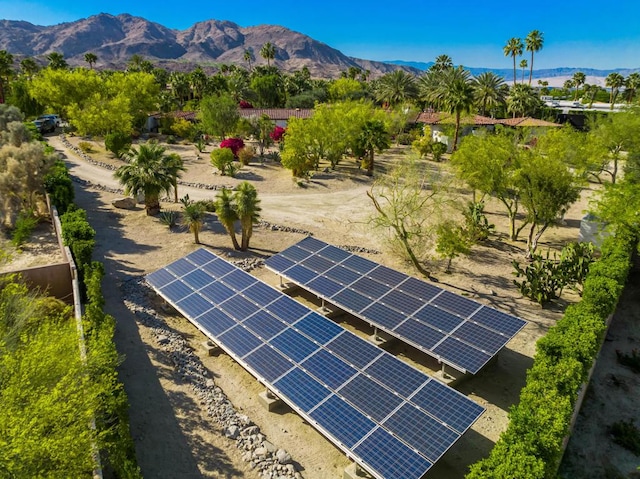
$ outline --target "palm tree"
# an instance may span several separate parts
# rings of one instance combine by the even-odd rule
[[[262,47],[260,51],[260,55],[266,60],[267,60],[268,65],[266,66],[270,67],[270,61],[275,59],[275,46],[270,42],[266,42]]]
[[[206,207],[201,203],[190,200],[188,195],[187,195],[181,199],[183,206],[183,222],[194,235],[194,241],[196,244],[200,244],[199,237],[199,233],[202,228],[206,214]]]
[[[172,185],[174,192],[174,200],[177,204],[178,200],[178,180],[181,176],[182,172],[186,171],[183,161],[179,154],[175,153],[168,154],[164,158],[164,167],[171,178]]]
[[[635,99],[637,92],[640,87],[640,74],[636,72],[629,74],[625,81],[625,85],[624,98],[627,103],[631,103]]]
[[[68,65],[64,58],[64,55],[58,52],[50,52],[46,57],[49,62],[48,67],[52,69],[67,69]]]
[[[532,30],[525,39],[526,51],[532,52],[531,53],[530,71],[529,78],[529,85],[531,85],[534,60],[534,54],[541,50],[544,42],[543,33],[538,30]]]
[[[443,54],[436,57],[435,63],[430,68],[437,71],[442,71],[446,69],[453,68],[453,64],[452,59],[449,55]]]
[[[243,58],[246,63],[247,61],[248,67],[248,71],[251,72],[251,63],[254,59],[254,57],[253,53],[251,49],[245,49],[243,54]]]
[[[540,100],[531,87],[525,84],[519,84],[511,88],[509,95],[507,98],[507,111],[513,114],[513,119],[518,115],[525,116],[533,112],[540,105]]]
[[[128,153],[129,162],[117,169],[114,175],[125,188],[125,193],[134,195],[144,194],[145,207],[147,215],[156,215],[160,210],[159,196],[163,192],[169,193],[172,187],[173,180],[170,169],[166,167],[166,161],[165,148],[153,141],[140,145],[137,151],[134,146]]]
[[[34,59],[30,57],[27,57],[20,61],[20,68],[22,72],[26,75],[28,79],[31,79],[35,73],[39,70],[39,66]]]
[[[586,75],[582,72],[579,71],[574,73],[572,77],[573,85],[574,85],[576,89],[574,95],[574,101],[577,100],[579,92],[580,87],[584,85],[586,81]]]
[[[465,70],[460,65],[456,68],[449,68],[436,75],[440,78],[432,85],[433,89],[427,93],[427,98],[437,104],[444,110],[455,115],[455,128],[453,150],[457,150],[457,143],[459,135],[461,115],[470,111],[474,103],[474,89],[472,80],[469,71]]]
[[[89,52],[91,53],[86,53],[84,56],[84,60],[89,64],[91,69],[93,69],[93,65],[97,62],[98,58],[96,54]]]
[[[503,47],[503,51],[505,56],[511,56],[513,59],[513,73],[514,77],[513,81],[515,87],[516,81],[516,57],[522,55],[524,46],[520,38],[515,37],[508,40],[507,44]]]
[[[231,238],[234,249],[240,250],[240,246],[237,241],[235,233],[235,222],[239,219],[235,208],[232,201],[232,196],[229,189],[223,188],[218,194],[216,198],[215,209],[217,215],[220,222],[229,234]]]
[[[204,95],[205,88],[207,83],[207,76],[200,66],[198,66],[188,75],[188,79],[192,93],[194,98],[200,100]]]
[[[568,95],[569,94],[571,89],[575,88],[575,84],[573,80],[572,79],[568,79],[564,82],[563,87],[566,91]]]
[[[416,98],[417,92],[416,82],[414,76],[402,70],[395,70],[394,72],[384,75],[378,80],[375,95],[378,101],[391,107],[408,102]]]
[[[522,78],[521,82],[524,83],[525,71],[528,65],[528,63],[526,59],[522,59],[519,65],[521,69],[522,67]]]
[[[372,176],[374,168],[374,155],[376,151],[380,152],[390,146],[390,136],[383,122],[379,120],[370,120],[365,122],[359,135],[356,141],[355,152],[358,156],[364,158],[368,176]]]
[[[190,92],[190,88],[189,77],[185,73],[177,71],[170,72],[169,81],[169,85],[174,97],[178,104],[179,110],[182,110],[184,103],[188,100]]]
[[[488,71],[480,74],[474,81],[474,99],[476,104],[480,110],[482,115],[485,115],[488,108],[492,110],[497,107],[505,103],[506,96],[504,79],[493,72]]]
[[[591,108],[597,94],[601,89],[602,88],[597,85],[593,85],[585,84],[584,87],[583,92],[584,90],[584,95],[588,100],[588,108]]]
[[[10,78],[13,73],[13,68],[14,59],[13,55],[5,50],[0,50],[0,104],[4,104],[6,101],[5,97],[5,93],[8,88]]]
[[[614,72],[608,75],[605,79],[605,85],[611,88],[610,97],[610,109],[613,110],[615,102],[619,93],[619,89],[624,85],[625,81],[624,77],[620,73]]]
[[[261,209],[259,205],[260,201],[257,196],[257,191],[253,185],[245,181],[238,186],[234,196],[236,213],[240,221],[242,234],[241,241],[241,250],[245,251],[249,248],[249,244],[252,234],[253,224],[257,223]]]

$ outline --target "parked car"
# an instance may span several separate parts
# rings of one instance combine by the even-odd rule
[[[572,107],[575,108],[580,108],[578,109],[584,108],[584,105],[580,102],[576,102],[578,101],[574,102],[573,101]]]
[[[55,121],[50,118],[39,118],[33,121],[33,122],[36,127],[41,134],[45,133],[49,133],[55,131],[56,127]]]
[[[38,117],[38,119],[51,119],[54,123],[56,127],[60,127],[61,123],[61,119],[59,115],[55,114],[46,114]]]

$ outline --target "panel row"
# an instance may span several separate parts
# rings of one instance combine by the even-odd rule
[[[526,324],[523,320],[500,312],[481,304],[327,244],[314,238],[309,237],[266,260],[266,266],[322,298],[454,367],[461,370],[476,373]]]
[[[397,477],[418,478],[470,427],[484,410],[480,406],[322,316],[207,251],[201,249],[146,277],[150,285],[251,372],[306,417],[341,447],[345,448],[378,477]],[[425,426],[422,431],[407,429],[407,424],[419,422]]]

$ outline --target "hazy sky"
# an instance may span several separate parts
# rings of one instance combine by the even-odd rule
[[[76,20],[100,13],[129,13],[174,29],[183,30],[197,22],[211,19],[232,21],[244,27],[265,24],[281,25],[323,42],[350,56],[373,60],[433,61],[438,54],[449,54],[455,63],[473,67],[511,68],[511,59],[504,56],[502,48],[510,37],[524,37],[534,28],[544,33],[544,49],[535,55],[534,68],[574,67],[607,69],[640,67],[640,0],[558,2],[546,0],[530,1],[398,0],[392,1],[328,0],[311,2],[302,0],[257,1],[203,0],[180,1],[144,0],[133,1],[113,0],[99,2],[71,0],[28,1],[0,0],[0,19],[23,20],[39,25],[49,25]]]

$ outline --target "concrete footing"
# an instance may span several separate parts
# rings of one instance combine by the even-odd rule
[[[218,345],[209,340],[206,340],[201,343],[204,349],[208,356],[213,356],[219,353],[220,349]]]
[[[371,475],[360,466],[356,463],[353,463],[346,467],[343,474],[343,479],[373,479]]]
[[[272,412],[284,406],[284,402],[276,396],[271,392],[267,390],[262,392],[258,394],[258,399],[260,403],[267,411]]]

